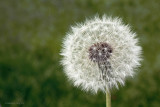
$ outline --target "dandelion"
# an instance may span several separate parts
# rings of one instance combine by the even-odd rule
[[[83,24],[78,24],[72,27],[70,32],[66,36],[63,42],[63,48],[60,54],[64,57],[61,62],[64,67],[64,71],[70,81],[71,80],[75,86],[83,88],[81,90],[90,91],[96,94],[98,90],[105,92],[108,98],[107,101],[110,106],[110,90],[114,87],[119,88],[118,84],[124,85],[126,77],[131,77],[135,74],[134,70],[140,65],[141,55],[141,48],[138,44],[138,39],[136,38],[136,34],[131,31],[129,25],[123,24],[122,20],[118,18],[105,17],[105,14],[102,18],[96,17],[90,20],[86,20]]]

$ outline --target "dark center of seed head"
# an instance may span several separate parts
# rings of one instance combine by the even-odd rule
[[[108,61],[106,60],[110,57],[113,50],[111,46],[107,43],[103,42],[99,42],[101,43],[96,43],[92,45],[89,49],[89,57],[91,61],[96,62],[101,62]]]

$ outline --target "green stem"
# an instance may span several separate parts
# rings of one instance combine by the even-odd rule
[[[110,91],[109,93],[106,89],[106,107],[111,107],[111,96]]]

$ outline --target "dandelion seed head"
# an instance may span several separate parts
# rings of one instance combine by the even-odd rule
[[[110,90],[114,87],[119,88],[118,84],[124,85],[127,77],[133,77],[135,73],[135,69],[140,66],[141,56],[141,48],[138,44],[138,40],[136,37],[136,33],[132,32],[130,26],[124,24],[120,18],[116,18],[108,17],[104,15],[102,18],[98,17],[92,18],[94,19],[86,20],[85,22],[72,27],[70,31],[66,36],[63,42],[63,49],[61,50],[61,54],[64,58],[60,61],[64,67],[64,71],[69,80],[73,82],[74,86],[81,87],[81,89],[87,91],[91,91],[95,93],[99,90],[105,92],[106,90]]]

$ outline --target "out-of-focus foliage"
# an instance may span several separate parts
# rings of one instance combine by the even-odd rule
[[[1,0],[0,3],[0,105],[6,107],[8,106],[13,107],[25,106],[26,107],[95,107],[105,107],[105,94],[101,93],[101,92],[96,95],[82,91],[80,89],[73,87],[71,83],[67,81],[67,79],[64,74],[62,68],[59,64],[61,56],[59,54],[61,47],[61,43],[64,36],[69,29],[70,26],[76,24],[76,22],[81,22],[85,20],[85,18],[92,17],[96,14],[102,15],[104,14],[121,17],[126,24],[129,23],[140,39],[140,44],[143,48],[143,58],[142,67],[137,70],[137,74],[134,79],[127,79],[126,86],[112,92],[112,107],[160,107],[160,34],[160,1],[158,0]]]

